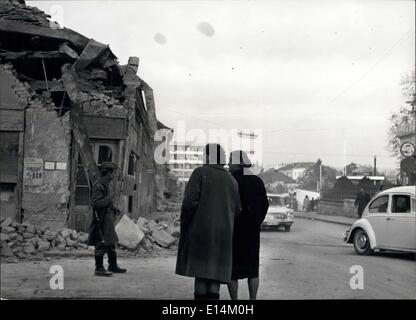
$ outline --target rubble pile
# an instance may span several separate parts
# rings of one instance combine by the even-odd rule
[[[148,219],[143,217],[139,217],[135,225],[139,228],[139,230],[136,235],[137,243],[132,246],[124,245],[119,241],[119,245],[124,249],[139,255],[144,255],[163,249],[173,249],[177,245],[180,232],[179,214],[175,213],[166,213],[157,215],[152,219]],[[122,235],[118,232],[119,239]]]
[[[76,251],[85,251],[89,250],[92,254],[94,248],[87,246],[88,234],[84,232],[78,232],[74,230],[66,228],[57,231],[53,231],[46,227],[33,226],[27,223],[18,223],[14,222],[9,218],[1,219],[1,257],[9,260],[18,259],[36,258],[43,259],[45,253],[57,252],[63,252],[67,251],[76,255]],[[125,235],[126,229],[120,229],[120,221],[116,228],[120,240],[119,247],[127,255],[143,256],[157,252],[163,249],[175,249],[177,244],[180,233],[179,223],[179,214],[173,212],[154,215],[156,220],[139,217],[136,223],[132,222],[127,216],[123,216],[124,219],[128,219],[135,227],[129,226],[128,231],[129,237],[137,237],[136,241],[123,242]]]
[[[88,234],[83,232],[78,232],[67,228],[57,231],[53,231],[46,227],[33,226],[33,225],[26,223],[18,223],[14,222],[9,218],[1,220],[1,257],[14,257],[22,259],[38,254],[42,255],[43,252],[53,249],[63,250],[67,251],[81,249],[88,249],[87,243]]]
[[[181,203],[177,202],[173,202],[168,200],[164,200],[162,201],[158,201],[157,206],[157,211],[160,212],[173,212],[171,213],[179,212],[181,207]],[[155,220],[157,220],[156,218]]]

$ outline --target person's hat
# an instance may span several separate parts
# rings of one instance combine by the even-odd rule
[[[251,167],[252,165],[252,164],[246,152],[244,151],[239,150],[235,151],[232,151],[230,155],[230,163],[235,165],[239,165],[245,167]]]
[[[111,162],[102,162],[101,166],[101,170],[114,170],[114,171],[118,168],[117,165]]]

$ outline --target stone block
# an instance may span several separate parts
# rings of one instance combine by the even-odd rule
[[[44,236],[48,239],[46,240],[51,241],[56,238],[57,234],[58,233],[48,230],[44,233]]]
[[[150,231],[146,226],[146,225],[148,221],[146,218],[139,217],[136,223],[137,226],[146,234],[150,232]]]
[[[0,250],[0,255],[3,257],[9,257],[14,256],[14,254],[11,248],[7,246],[2,246]]]
[[[24,232],[26,233],[22,233],[24,234],[22,235],[24,239],[30,239],[34,237],[35,235],[32,233]]]
[[[142,248],[148,251],[150,251],[153,247],[152,242],[147,238],[146,238],[142,241],[141,246]]]
[[[17,257],[20,259],[25,259],[26,258],[26,254],[22,251],[21,252],[17,252],[16,254],[16,258]]]
[[[11,249],[13,253],[14,254],[16,255],[18,253],[23,252],[23,248],[20,246],[16,246],[18,247],[15,247]]]
[[[78,247],[78,242],[77,242],[73,240],[72,241],[69,237],[67,238],[66,239],[66,245],[69,247]]]
[[[44,251],[49,249],[50,247],[50,243],[47,241],[39,241],[38,244],[38,250],[40,251]]]
[[[153,220],[149,220],[146,226],[149,230],[151,232],[152,232],[159,229],[159,227],[157,223]]]
[[[24,253],[31,254],[35,253],[36,249],[35,251],[35,248],[33,244],[25,244],[23,247],[23,249]]]
[[[10,240],[10,239],[9,235],[5,233],[1,233],[0,236],[0,238],[1,242],[5,242]]]
[[[8,227],[10,226],[12,222],[11,218],[7,217],[9,218],[4,219],[2,223],[1,222],[1,227],[4,228]]]
[[[127,248],[132,249],[136,248],[139,243],[143,240],[144,236],[143,232],[127,215],[123,215],[117,225],[115,229],[119,240],[119,244]]]
[[[60,235],[57,235],[56,240],[58,245],[64,243],[66,246],[66,242],[65,238]]]
[[[161,246],[167,248],[172,245],[175,241],[176,239],[170,235],[170,234],[163,230],[156,230],[152,232],[151,236],[153,240]]]
[[[64,229],[60,231],[60,235],[64,238],[66,238],[70,236],[71,235],[71,231],[68,229]]]
[[[8,234],[8,235],[11,241],[12,240],[17,240],[19,236],[15,231],[14,233],[12,233]]]
[[[40,239],[36,236],[32,238],[28,241],[31,243],[36,247]]]
[[[178,226],[169,226],[166,230],[171,236],[175,237],[179,237],[180,235],[180,227]]]
[[[79,234],[78,238],[80,242],[85,243],[87,242],[89,235],[86,233],[83,233]]]
[[[26,231],[27,233],[31,233],[35,234],[36,233],[36,229],[33,225],[29,225],[26,227]]]
[[[13,227],[9,226],[9,227],[2,228],[2,233],[8,233],[6,234],[13,233],[17,230]]]

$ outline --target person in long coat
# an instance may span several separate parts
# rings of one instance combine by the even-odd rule
[[[194,299],[219,299],[220,283],[231,283],[232,261],[232,241],[235,217],[240,213],[240,201],[237,182],[224,168],[225,160],[225,151],[217,144],[208,144],[205,148],[204,156],[205,164],[193,171],[186,187],[181,209],[180,226],[180,237],[177,256],[176,274],[195,278],[195,284]]]
[[[308,196],[309,195],[306,195],[303,202],[303,211],[307,212],[309,209],[310,204],[310,200]]]
[[[95,246],[95,275],[100,276],[109,276],[113,273],[125,273],[126,269],[120,268],[117,263],[116,246],[118,239],[115,229],[115,219],[119,211],[113,204],[113,195],[111,191],[110,184],[114,177],[113,174],[117,167],[116,165],[110,162],[103,162],[100,170],[101,178],[92,188],[92,206],[94,214],[89,231],[88,245]],[[108,257],[108,271],[104,268],[103,261],[105,253]]]
[[[361,218],[362,214],[366,206],[370,200],[370,195],[368,194],[364,188],[361,188],[359,193],[356,195],[355,204],[353,205],[357,206],[357,214],[359,218],[360,220]]]
[[[238,299],[238,280],[247,278],[250,299],[254,300],[256,299],[259,286],[259,261],[260,239],[260,227],[267,213],[269,204],[265,187],[263,181],[257,176],[250,171],[251,163],[246,153],[242,151],[233,151],[230,156],[229,170],[238,183],[242,209],[240,214],[235,223],[233,239],[233,257],[232,282],[228,286],[230,297],[234,300]]]

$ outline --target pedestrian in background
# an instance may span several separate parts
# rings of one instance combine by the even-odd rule
[[[316,201],[314,197],[313,196],[310,202],[310,211],[314,212],[316,207]]]
[[[260,227],[267,213],[269,205],[266,190],[263,181],[257,176],[252,173],[249,169],[252,165],[246,153],[242,151],[233,151],[230,156],[229,169],[232,175],[237,180],[241,203],[241,212],[235,222],[233,240],[233,252],[232,281],[228,286],[229,293],[232,300],[238,300],[238,279],[247,279],[249,294],[251,301],[256,299],[259,286],[259,261],[260,239]]]
[[[307,212],[309,210],[310,202],[308,195],[306,195],[303,202],[303,211]]]
[[[359,193],[357,193],[354,205],[357,206],[357,210],[358,218],[361,219],[362,214],[366,206],[370,200],[370,196],[364,188],[362,186]]]
[[[111,191],[110,184],[114,177],[113,174],[117,167],[113,162],[103,162],[100,171],[101,178],[96,184],[92,186],[92,208],[94,212],[93,219],[90,227],[89,234],[88,244],[95,246],[95,275],[100,276],[109,276],[113,273],[125,273],[126,269],[120,268],[117,263],[116,246],[118,239],[115,229],[115,218],[120,212],[113,204],[113,194]],[[105,253],[108,258],[108,271],[104,268],[103,261]]]
[[[221,283],[227,284],[231,282],[232,262],[232,242],[235,217],[240,213],[240,201],[237,182],[224,168],[225,160],[225,152],[219,144],[209,144],[205,146],[204,157],[204,165],[193,171],[186,188],[181,210],[180,225],[180,236],[176,267],[176,274],[195,278],[194,287],[194,299],[209,299],[216,300],[220,298],[219,292]]]

